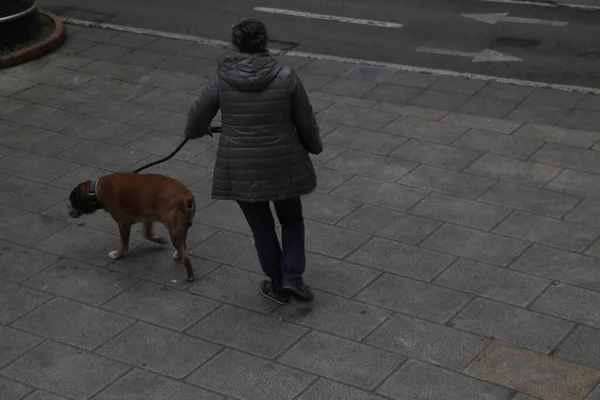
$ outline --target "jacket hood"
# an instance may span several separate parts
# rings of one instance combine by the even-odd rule
[[[236,89],[243,92],[260,91],[276,77],[282,67],[278,62],[267,53],[248,54],[246,53],[232,52],[222,57],[219,61],[217,71],[218,76]]]

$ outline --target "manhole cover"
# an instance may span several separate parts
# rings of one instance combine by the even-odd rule
[[[540,45],[541,41],[533,39],[516,38],[506,37],[500,37],[502,38],[497,38],[495,44],[500,47],[507,47],[528,48],[532,48],[536,47]]]

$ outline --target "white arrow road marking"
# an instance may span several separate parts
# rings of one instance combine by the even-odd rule
[[[287,15],[292,16],[308,18],[324,20],[341,22],[358,24],[389,28],[400,28],[404,26],[398,23],[352,18],[328,15],[311,13],[291,10],[273,8],[263,7],[254,7],[253,9],[256,11],[268,13]]]
[[[495,24],[499,22],[509,22],[530,24],[543,25],[548,25],[562,27],[566,26],[570,22],[566,21],[557,21],[534,19],[518,17],[510,17],[507,12],[503,13],[474,14],[461,14],[465,17],[490,24]]]
[[[494,51],[487,49],[476,53],[472,52],[464,52],[455,50],[441,49],[432,48],[424,47],[420,47],[416,49],[417,52],[421,52],[435,54],[468,57],[472,58],[472,62],[499,62],[510,61],[515,62],[522,61],[522,59],[515,57],[507,55]]]

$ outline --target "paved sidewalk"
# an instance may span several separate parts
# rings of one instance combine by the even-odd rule
[[[216,142],[209,138],[191,142],[171,161],[151,169],[184,180],[195,192],[199,211],[188,242],[197,279],[192,285],[184,281],[184,269],[171,261],[169,249],[143,241],[138,231],[128,257],[113,263],[106,254],[119,243],[115,224],[103,214],[74,221],[66,213],[67,196],[75,184],[111,171],[129,170],[170,153],[180,141],[188,107],[215,67],[221,49],[187,42],[68,26],[71,36],[59,51],[34,62],[0,72],[0,399],[5,400],[159,400],[241,399],[308,400],[493,400],[497,399],[600,400],[600,148],[600,96],[552,91],[288,57],[280,58],[299,71],[317,111],[327,149],[317,157],[319,192],[305,198],[309,255],[306,281],[317,290],[312,307],[295,304],[279,307],[258,295],[257,284],[262,278],[247,225],[234,203],[210,200],[209,189]]]

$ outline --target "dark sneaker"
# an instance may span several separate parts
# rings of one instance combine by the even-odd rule
[[[293,285],[293,284],[283,286],[283,290],[284,289],[299,300],[309,302],[314,300],[314,296],[310,290],[309,287],[302,283]]]
[[[267,280],[262,280],[259,285],[259,292],[265,297],[273,301],[278,304],[288,304],[290,300],[290,296],[286,293],[276,293],[273,288],[271,282]]]

